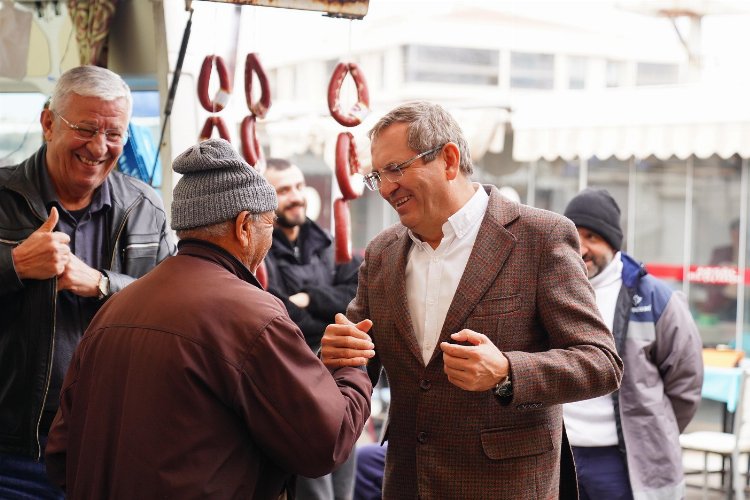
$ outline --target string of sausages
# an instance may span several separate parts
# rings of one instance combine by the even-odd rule
[[[257,134],[257,120],[265,117],[271,105],[271,93],[267,76],[257,53],[250,53],[246,56],[244,78],[246,103],[250,114],[243,119],[240,126],[240,131],[242,154],[246,161],[252,166],[258,168],[262,165],[263,156],[262,149]],[[260,88],[260,97],[256,100],[254,96],[254,80],[253,75],[257,76]]]
[[[250,114],[243,119],[240,126],[241,152],[247,163],[259,170],[263,170],[263,152],[257,134],[257,119],[264,119],[271,105],[271,93],[267,76],[257,53],[248,53],[245,60],[244,85],[246,104]],[[265,262],[262,260],[255,273],[256,277],[261,285],[266,288],[268,284],[268,276]],[[260,97],[255,101],[254,96],[254,74],[258,77],[260,89]]]
[[[232,83],[225,63],[222,57],[217,55],[207,55],[202,64],[198,80],[198,85],[197,89],[199,101],[203,108],[210,113],[218,113],[226,107],[232,92]],[[206,120],[200,132],[199,138],[200,142],[211,137],[215,128],[218,132],[220,137],[231,142],[229,131],[223,119],[217,115],[211,115]],[[213,99],[209,97],[209,84],[212,72],[215,66],[219,81],[219,88]]]
[[[267,76],[261,64],[257,53],[249,53],[246,58],[244,77],[244,88],[246,101],[250,114],[243,119],[240,126],[241,153],[250,166],[260,170],[262,166],[263,152],[257,135],[256,120],[265,117],[271,105],[271,93]],[[217,113],[225,108],[229,100],[232,90],[232,83],[228,73],[226,65],[222,57],[217,55],[207,55],[203,61],[198,81],[198,95],[199,101],[205,110],[211,113]],[[210,138],[216,128],[220,137],[230,142],[231,138],[227,125],[221,116],[213,114],[207,118],[201,130],[199,140],[202,141]],[[212,72],[215,66],[219,81],[219,88],[212,100],[209,95],[209,85]],[[268,283],[267,269],[262,261],[255,274],[260,284],[265,288]],[[254,100],[253,74],[257,75],[260,86],[260,98]]]
[[[364,178],[360,171],[360,166],[353,134],[349,132],[340,132],[337,138],[335,154],[335,174],[342,197],[335,200],[333,206],[334,217],[335,257],[336,263],[346,263],[352,260],[351,223],[349,202],[361,196],[364,190]],[[334,69],[328,88],[328,106],[331,116],[343,126],[352,127],[359,125],[369,112],[369,92],[364,75],[356,63],[339,62]],[[342,109],[340,92],[344,79],[350,73],[356,87],[357,101],[347,110]]]

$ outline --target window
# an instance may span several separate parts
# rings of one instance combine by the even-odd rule
[[[463,48],[417,45],[408,45],[403,47],[405,82],[429,82],[459,84],[490,85],[498,85],[499,54],[497,50]]]
[[[580,168],[578,161],[569,161],[558,159],[553,161],[539,160],[536,165],[536,169],[533,173],[535,186],[534,206],[559,213],[563,213],[568,202],[578,191],[578,183]]]
[[[554,84],[554,58],[552,54],[529,53],[511,52],[510,84],[512,88],[543,89],[552,89]]]
[[[637,85],[656,85],[675,84],[679,82],[679,67],[675,64],[648,63],[642,62],[637,64],[637,74],[636,79]]]
[[[0,93],[0,167],[17,164],[32,154],[42,143],[42,133],[39,118],[47,96],[40,93]]]
[[[573,89],[585,89],[586,79],[588,69],[588,59],[584,57],[574,56],[570,56],[567,61],[568,63],[568,88]]]
[[[619,61],[607,61],[606,70],[606,87],[620,87],[625,85],[626,81],[627,66],[625,62]]]

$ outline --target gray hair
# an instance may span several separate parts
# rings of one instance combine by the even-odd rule
[[[65,107],[71,94],[87,97],[93,97],[107,101],[111,101],[122,98],[126,100],[127,116],[129,122],[132,112],[132,95],[129,87],[119,75],[105,68],[91,65],[86,65],[73,68],[62,74],[56,84],[50,99],[50,108],[57,111]]]
[[[449,142],[456,144],[460,154],[460,171],[469,178],[473,172],[473,167],[469,147],[460,127],[454,118],[440,105],[424,101],[412,101],[396,107],[381,118],[368,133],[368,137],[374,141],[384,129],[396,123],[408,123],[407,146],[417,152],[423,152]],[[433,161],[440,151],[424,156],[425,162]]]
[[[193,228],[176,230],[176,234],[179,240],[188,239],[196,239],[208,241],[216,241],[221,239],[230,234],[234,231],[234,223],[235,219],[231,219],[225,221]],[[264,213],[255,213],[249,212],[248,216],[254,224],[260,220]]]

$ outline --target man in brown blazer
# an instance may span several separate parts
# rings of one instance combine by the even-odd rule
[[[365,179],[397,211],[401,222],[381,232],[368,246],[360,272],[358,292],[347,311],[325,330],[321,356],[328,367],[366,365],[375,383],[383,366],[391,384],[391,403],[386,437],[389,441],[383,492],[384,499],[544,499],[577,497],[575,470],[563,426],[561,404],[607,394],[618,388],[623,370],[610,333],[600,318],[579,252],[575,226],[564,217],[503,199],[495,187],[471,183],[472,165],[466,140],[454,118],[438,105],[417,101],[397,107],[382,118],[370,132],[373,170]]]

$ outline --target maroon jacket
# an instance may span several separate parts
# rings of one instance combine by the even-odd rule
[[[69,499],[201,498],[222,499],[276,499],[291,474],[315,477],[328,473],[347,459],[369,414],[371,385],[366,372],[351,367],[330,372],[313,354],[280,301],[261,289],[252,274],[230,254],[208,243],[190,240],[181,242],[178,255],[166,260],[151,272],[111,298],[94,319],[79,344],[64,382],[60,408],[49,435],[46,455],[48,473],[54,482],[66,488]]]

